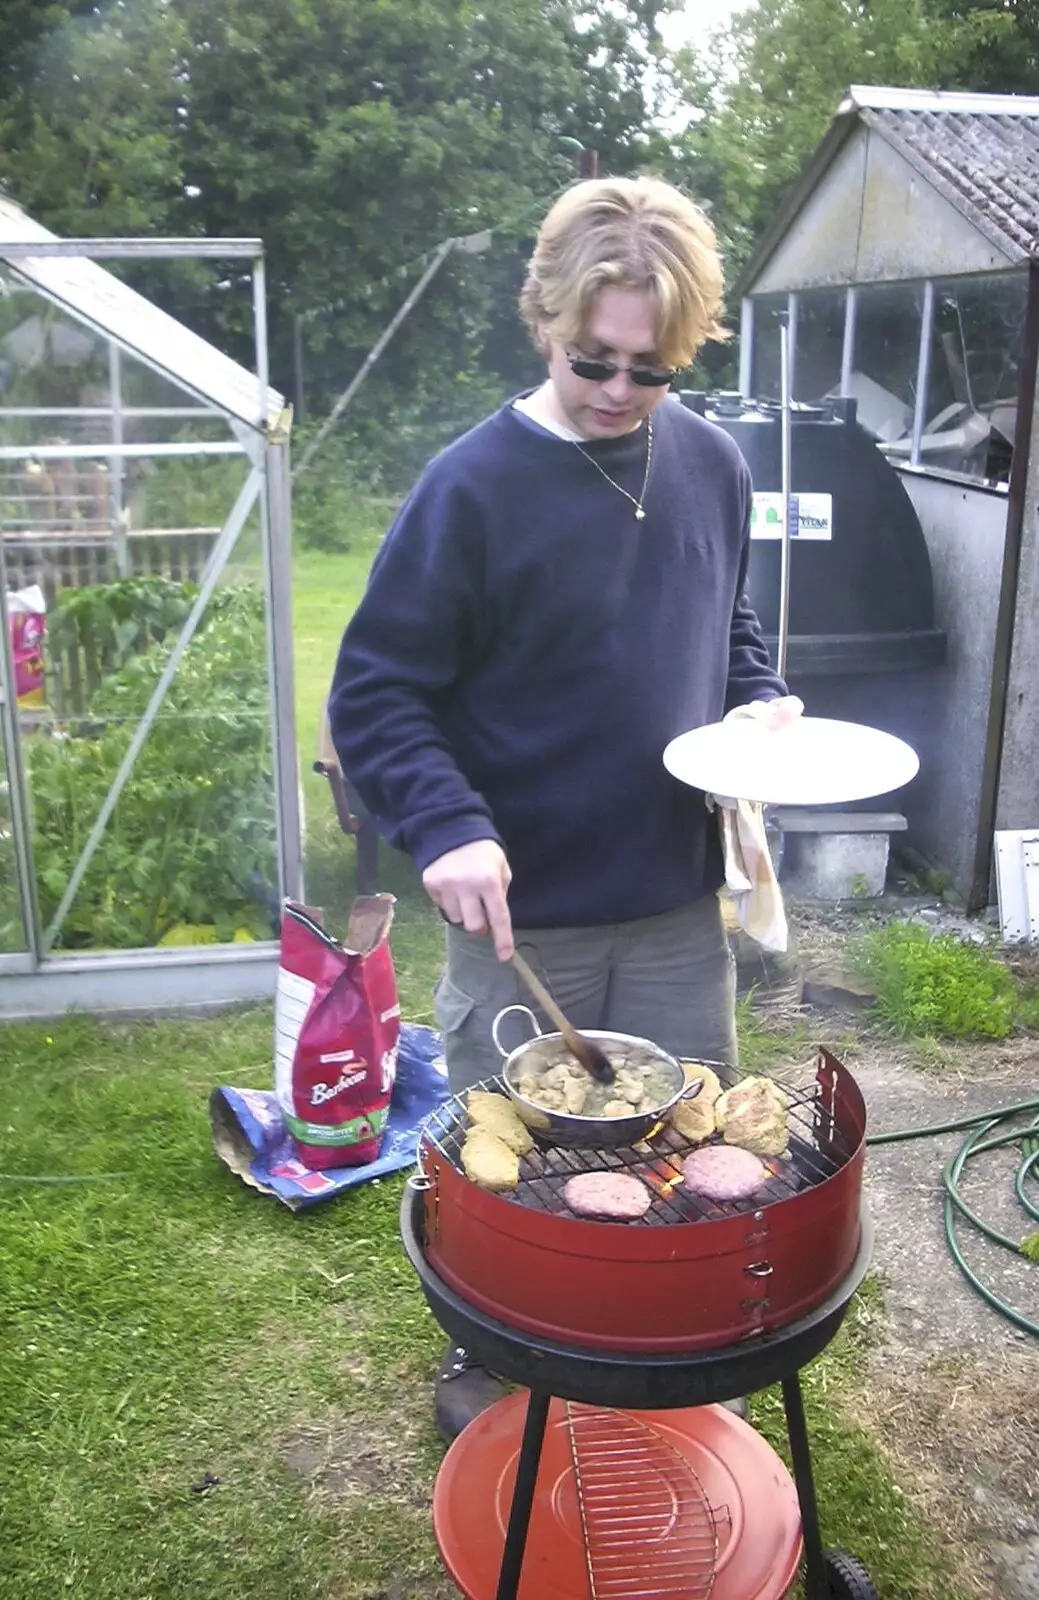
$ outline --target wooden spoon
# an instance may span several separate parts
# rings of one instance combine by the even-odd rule
[[[569,1051],[596,1081],[608,1085],[615,1081],[615,1069],[603,1050],[574,1029],[550,994],[518,951],[514,951],[512,962],[533,996],[557,1027]]]

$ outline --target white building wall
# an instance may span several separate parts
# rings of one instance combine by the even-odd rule
[[[1021,264],[1001,251],[946,199],[880,135],[859,124],[820,179],[760,274],[744,292],[754,295],[826,286],[942,277],[996,271]]]

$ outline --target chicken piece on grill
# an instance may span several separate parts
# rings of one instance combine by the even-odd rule
[[[470,1089],[467,1096],[467,1111],[471,1123],[493,1134],[518,1155],[526,1154],[535,1146],[529,1131],[520,1118],[511,1102],[502,1095]]]
[[[721,1083],[712,1069],[700,1063],[682,1062],[688,1083],[697,1079],[702,1080],[702,1086],[695,1098],[680,1100],[672,1107],[669,1115],[672,1125],[681,1136],[693,1143],[702,1143],[711,1137],[716,1130],[715,1107],[722,1093]]]
[[[627,1100],[619,1099],[613,1099],[606,1102],[601,1113],[603,1117],[614,1118],[626,1117],[634,1114],[634,1108]]]
[[[467,1178],[476,1185],[492,1191],[510,1191],[517,1187],[519,1180],[519,1163],[517,1154],[495,1135],[482,1128],[474,1128],[468,1134],[461,1148],[460,1157]]]
[[[789,1145],[788,1098],[771,1079],[763,1077],[749,1077],[721,1095],[714,1108],[716,1125],[726,1143],[737,1146],[761,1156],[784,1155]]]

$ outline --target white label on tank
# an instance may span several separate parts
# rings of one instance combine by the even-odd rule
[[[791,537],[803,540],[832,540],[832,495],[822,493],[799,493],[791,495]],[[776,492],[754,492],[751,518],[751,538],[756,539],[780,539],[782,535],[783,507],[783,495]]]

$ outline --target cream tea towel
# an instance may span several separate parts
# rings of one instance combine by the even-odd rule
[[[708,806],[717,811],[723,849],[726,882],[740,926],[765,949],[784,953],[788,946],[788,929],[781,889],[777,880],[767,842],[762,804],[710,794],[707,798]],[[765,704],[738,707],[728,713],[724,720],[755,718],[766,710]]]

